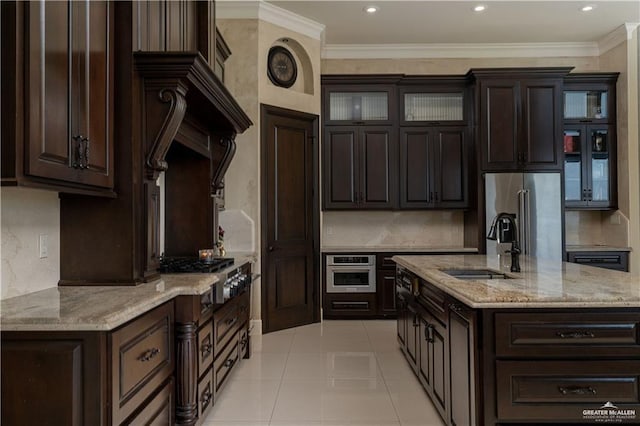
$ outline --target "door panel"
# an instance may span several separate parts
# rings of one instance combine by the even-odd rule
[[[354,208],[356,204],[357,172],[356,168],[357,158],[356,142],[358,129],[354,127],[326,127],[324,135],[323,144],[324,154],[323,159],[324,171],[324,208]]]
[[[70,97],[70,68],[69,31],[71,16],[70,2],[28,2],[26,6],[28,24],[27,41],[28,51],[26,59],[26,97],[29,101],[26,126],[27,132],[25,136],[29,151],[26,173],[34,176],[49,177],[64,180],[73,180],[77,172],[71,168],[69,131]]]
[[[525,151],[523,160],[526,169],[543,169],[547,170],[561,167],[560,158],[560,143],[562,118],[561,113],[561,95],[562,91],[558,82],[551,81],[539,82],[532,82],[522,81],[523,99],[523,142]]]
[[[317,116],[310,115],[263,105],[262,110],[262,228],[262,299],[263,333],[306,324],[319,320],[319,303],[317,284],[317,262],[314,255],[317,249],[318,221],[318,208],[314,195],[317,184],[313,177],[317,175],[317,155],[314,143],[317,133]]]
[[[436,202],[439,207],[462,207],[466,206],[466,169],[465,128],[458,128],[456,129],[438,129],[437,147],[438,157],[436,163],[436,179],[435,194]]]
[[[433,173],[432,169],[433,165],[432,152],[430,148],[430,142],[433,130],[431,129],[418,129],[402,128],[400,138],[400,208],[414,208],[428,207],[432,206],[431,182],[433,178]]]
[[[306,270],[307,264],[305,256],[280,257],[275,263],[274,271],[275,275],[274,280],[274,286],[269,288],[272,294],[275,309],[283,309],[307,304],[308,297],[306,285],[291,285],[302,278],[303,280],[308,275]]]
[[[392,207],[395,193],[395,171],[394,150],[392,146],[393,140],[390,126],[380,128],[363,128],[360,134],[360,152],[362,156],[360,176],[360,197],[361,207]]]
[[[519,84],[515,82],[496,82],[488,81],[481,84],[481,136],[483,163],[483,170],[508,170],[517,168],[518,140],[518,116]]]

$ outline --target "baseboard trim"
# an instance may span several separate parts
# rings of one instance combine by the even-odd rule
[[[259,320],[250,320],[249,331],[250,336],[262,335],[262,321],[261,319]]]

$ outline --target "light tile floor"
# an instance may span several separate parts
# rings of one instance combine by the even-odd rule
[[[368,321],[353,320],[349,321],[329,321],[252,337],[252,357],[242,363],[230,379],[204,425],[248,426],[277,425],[285,426],[350,425],[386,425],[443,426],[442,421],[399,349],[396,337],[396,322],[391,320],[376,320]]]

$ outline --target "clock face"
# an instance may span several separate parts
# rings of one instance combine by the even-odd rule
[[[295,60],[289,51],[283,47],[279,46],[275,46],[270,49],[268,59],[268,75],[270,79],[275,85],[287,88],[293,85],[297,77],[297,70]]]

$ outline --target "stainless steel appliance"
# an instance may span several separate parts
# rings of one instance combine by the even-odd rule
[[[327,293],[376,293],[376,264],[375,255],[349,254],[343,255],[326,255],[326,277]]]
[[[519,244],[523,254],[539,258],[562,260],[563,217],[561,199],[561,177],[559,172],[545,172],[543,173],[485,173],[485,196],[486,230],[490,229],[493,219],[500,213],[514,213],[516,217]],[[509,248],[510,244],[500,244],[495,241],[487,240],[487,254],[504,254]]]

